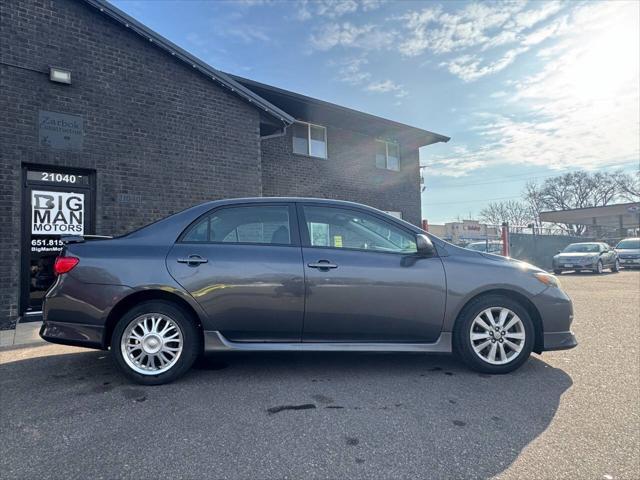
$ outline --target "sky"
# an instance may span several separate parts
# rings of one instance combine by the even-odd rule
[[[464,218],[475,218],[490,201],[517,200],[528,181],[540,182],[555,175],[574,170],[606,171],[620,168],[631,173],[640,169],[640,1],[574,1],[460,2],[360,0],[316,0],[157,1],[112,0],[116,6],[217,69],[449,136],[452,140],[420,149],[426,188],[422,194],[423,217],[433,224]]]

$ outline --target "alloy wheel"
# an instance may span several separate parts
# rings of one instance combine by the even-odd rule
[[[471,345],[477,356],[487,363],[494,365],[503,365],[509,363],[519,356],[524,347],[526,336],[524,325],[519,316],[513,311],[503,307],[490,307],[479,313],[471,323],[470,336]]]
[[[130,368],[143,375],[158,375],[167,371],[175,365],[183,351],[183,334],[177,323],[169,316],[158,313],[150,313],[138,316],[129,323],[121,338],[121,347],[122,357]]]

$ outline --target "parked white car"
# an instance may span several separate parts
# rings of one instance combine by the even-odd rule
[[[615,249],[618,255],[621,267],[626,268],[640,267],[640,238],[636,237],[637,238],[626,238],[622,240],[616,245]]]

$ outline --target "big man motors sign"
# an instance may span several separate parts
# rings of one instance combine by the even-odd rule
[[[31,231],[32,235],[62,235],[69,234],[84,235],[85,211],[85,201],[84,194],[80,193],[49,191],[42,191],[32,190],[31,195],[32,219],[32,226]]]

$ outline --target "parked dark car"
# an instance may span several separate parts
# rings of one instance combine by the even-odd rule
[[[581,243],[573,243],[569,245],[553,257],[553,270],[556,275],[560,274],[565,271],[590,271],[594,273],[601,274],[605,268],[609,268],[613,272],[618,272],[620,268],[620,264],[617,252],[604,242],[583,242]]]
[[[573,348],[577,343],[569,328],[573,318],[572,304],[554,276],[522,262],[456,247],[425,233],[417,227],[372,208],[348,202],[294,198],[259,198],[217,201],[199,205],[116,239],[88,241],[82,237],[70,238],[56,264],[57,280],[45,297],[41,337],[51,342],[111,350],[116,362],[131,379],[144,384],[162,384],[183,375],[201,353],[232,351],[333,351],[456,352],[471,368],[488,373],[507,373],[521,366],[532,352]]]
[[[503,241],[480,241],[469,243],[465,248],[476,251],[496,254],[501,256],[503,249]]]
[[[640,238],[625,238],[618,243],[615,248],[620,262],[620,266],[624,268],[636,268],[640,267]]]

